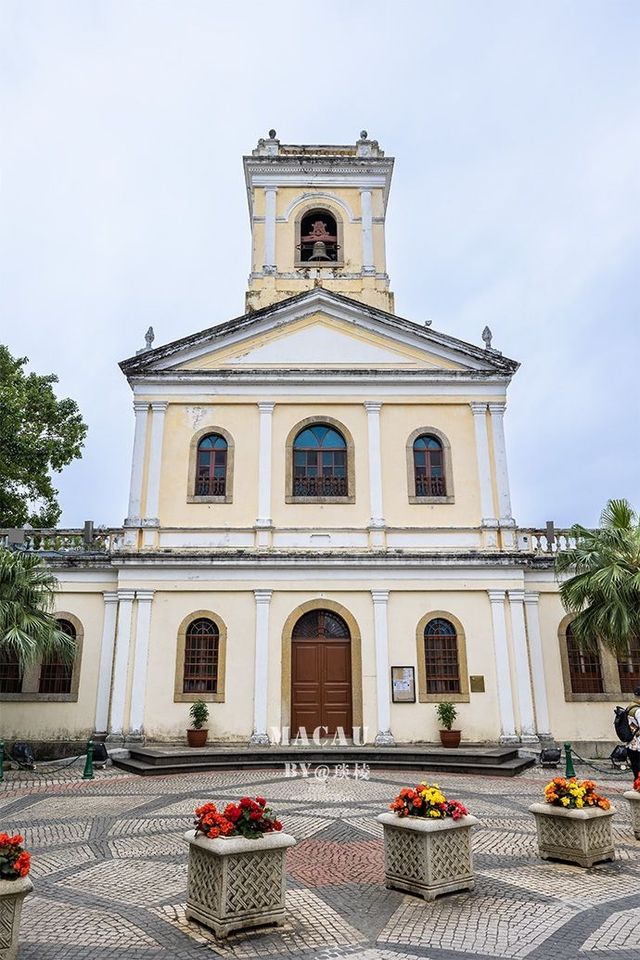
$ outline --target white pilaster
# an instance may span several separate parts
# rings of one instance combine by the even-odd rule
[[[378,402],[365,401],[364,405],[366,409],[368,418],[369,479],[371,512],[370,527],[385,527],[383,505],[382,484],[381,440],[380,431],[380,412],[382,404]]]
[[[363,273],[368,274],[375,274],[373,239],[372,191],[369,189],[361,189],[360,193],[361,203],[362,239],[362,251]]]
[[[489,590],[488,594],[491,607],[493,629],[497,687],[501,729],[501,742],[514,742],[518,739],[516,735],[510,668],[507,641],[505,613],[505,590]]]
[[[142,499],[142,487],[149,403],[145,401],[134,401],[135,429],[134,433],[128,514],[125,525],[130,526],[139,526],[141,521]]]
[[[158,525],[160,480],[161,470],[165,412],[167,405],[166,401],[151,403],[152,412],[151,443],[149,465],[147,495],[144,524],[148,526]]]
[[[276,205],[277,187],[273,186],[266,186],[265,192],[264,257],[263,269],[265,273],[271,274],[276,272],[276,258],[275,254],[276,234]]]
[[[470,405],[474,419],[478,472],[481,500],[482,525],[493,527],[497,526],[497,520],[494,516],[490,463],[486,417],[487,404],[482,402],[472,402]]]
[[[258,516],[256,520],[256,527],[272,527],[271,517],[272,439],[272,415],[275,404],[271,402],[260,402],[258,405],[260,417],[259,434],[259,466],[258,489]]]
[[[535,592],[525,592],[524,600],[531,667],[533,685],[537,733],[542,738],[551,738],[550,723],[545,678],[544,662],[539,619],[539,594]]]
[[[521,730],[521,739],[525,742],[538,741],[535,731],[535,723],[532,693],[524,614],[524,590],[511,590],[508,592],[511,617],[511,630],[512,636]]]
[[[110,716],[109,723],[109,733],[112,738],[119,739],[123,736],[125,721],[124,717],[128,669],[130,651],[133,604],[135,594],[134,590],[119,590],[118,595],[119,604],[118,609],[117,629]]]
[[[389,695],[390,683],[388,648],[388,603],[389,591],[381,590],[371,590],[374,613],[374,633],[376,664],[377,716],[378,724],[378,730],[374,741],[375,745],[393,745],[395,741],[390,728],[390,699]]]
[[[498,498],[499,518],[501,525],[510,526],[514,525],[511,506],[505,435],[504,430],[504,421],[505,403],[488,403],[488,407],[491,417]]]
[[[143,731],[149,643],[150,630],[151,608],[154,592],[153,590],[136,590],[137,607],[136,638],[131,697],[130,720],[130,730],[132,735],[136,737],[142,737]]]
[[[108,727],[109,703],[111,688],[116,627],[118,608],[118,592],[103,592],[104,604],[104,615],[98,675],[98,685],[96,701],[95,733],[106,734]]]
[[[267,731],[268,654],[269,638],[269,613],[272,590],[268,589],[254,589],[256,615],[254,693],[254,714],[253,731],[249,742],[253,745],[270,743]]]

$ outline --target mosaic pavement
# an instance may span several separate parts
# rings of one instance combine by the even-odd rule
[[[432,774],[449,796],[459,798],[483,821],[474,834],[476,892],[446,896],[430,904],[384,888],[381,831],[375,819],[401,785],[421,779],[417,773],[372,772],[369,779],[355,779],[352,767],[338,778],[286,778],[282,770],[205,773],[142,779],[107,770],[85,783],[74,769],[43,779],[27,773],[9,773],[0,788],[0,830],[23,832],[33,856],[34,893],[25,901],[19,960],[189,960],[213,955],[235,960],[277,957],[367,960],[456,960],[460,958],[583,958],[589,952],[600,960],[637,959],[640,942],[640,842],[633,839],[626,801],[618,794],[629,786],[628,779],[597,777],[602,790],[614,800],[617,860],[589,870],[538,860],[529,803],[539,798],[546,774],[536,769],[512,780]],[[264,794],[298,842],[288,856],[288,925],[276,932],[265,930],[232,936],[222,947],[206,929],[184,919],[187,849],[183,837],[194,807],[207,800],[226,802],[246,794]]]

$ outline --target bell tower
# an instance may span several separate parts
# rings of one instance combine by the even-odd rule
[[[394,160],[386,155],[364,130],[354,145],[289,145],[280,143],[275,130],[270,130],[268,139],[260,139],[252,154],[243,158],[252,236],[251,270],[246,298],[247,312],[265,307],[319,285],[388,312],[394,312],[394,300],[386,270],[385,239],[386,212]]]

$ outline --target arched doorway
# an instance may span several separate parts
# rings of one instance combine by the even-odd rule
[[[339,614],[327,609],[315,609],[303,614],[297,621],[291,634],[291,732],[294,737],[303,726],[309,736],[318,727],[326,728],[326,735],[334,735],[339,727],[347,737],[351,736],[353,719],[351,666],[351,636],[346,622]]]

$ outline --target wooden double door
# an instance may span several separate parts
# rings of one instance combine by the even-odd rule
[[[324,728],[322,736],[334,735],[340,727],[348,738],[352,735],[352,702],[351,641],[348,628],[344,620],[332,611],[314,610],[302,616],[295,626],[292,636],[291,734],[295,737],[300,729],[304,728],[309,739],[317,728]]]

